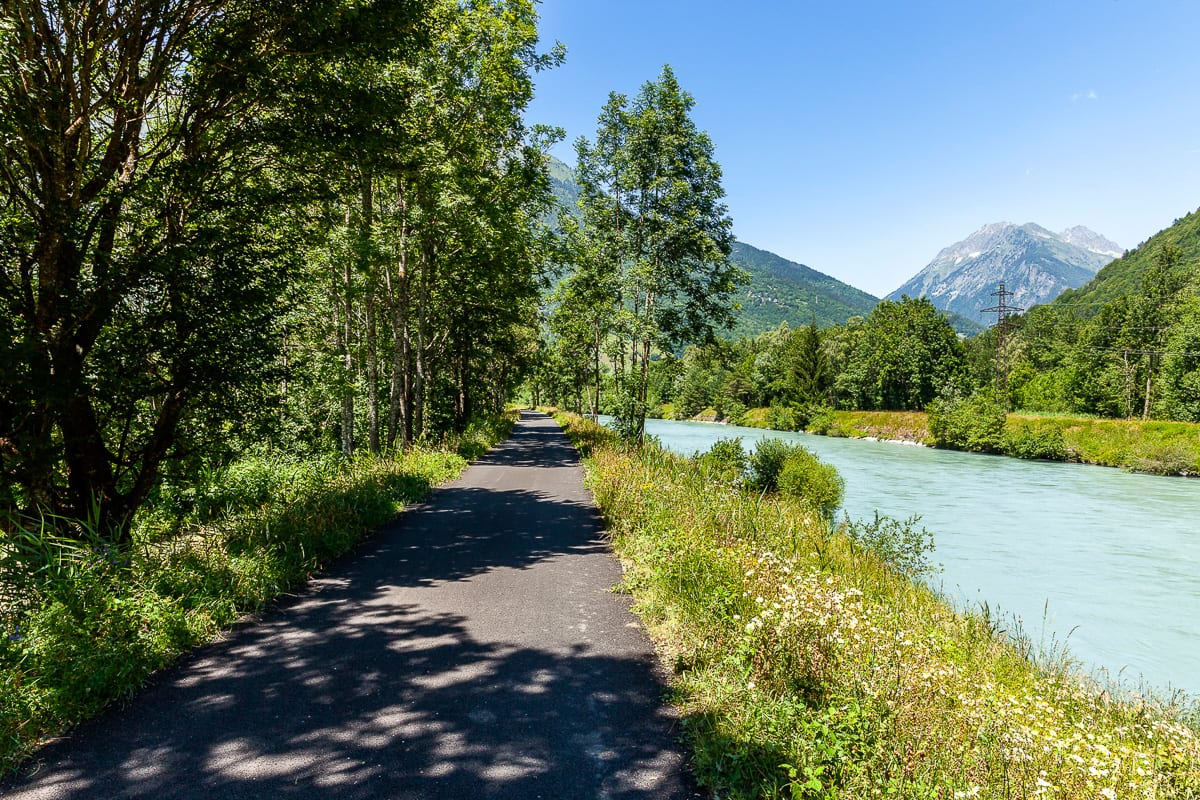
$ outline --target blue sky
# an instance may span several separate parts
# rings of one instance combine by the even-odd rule
[[[694,118],[713,138],[737,238],[819,270],[879,296],[891,291],[927,264],[939,250],[991,222],[1035,222],[1056,231],[1082,223],[1129,249],[1200,205],[1200,3],[1190,0],[882,2],[820,2],[772,0],[541,0],[542,40],[567,45],[565,65],[540,75],[529,121],[562,126],[568,138],[554,153],[573,164],[575,138],[594,135],[596,117],[611,90],[633,95],[668,62],[697,102]]]

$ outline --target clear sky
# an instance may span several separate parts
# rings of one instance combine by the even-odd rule
[[[568,50],[564,66],[541,74],[529,121],[564,127],[568,139],[553,152],[573,165],[575,138],[594,135],[596,117],[611,90],[633,95],[668,62],[697,102],[694,118],[713,138],[737,238],[817,269],[878,296],[892,291],[927,264],[942,249],[990,222],[1037,223],[1056,231],[1081,223],[1129,249],[1200,205],[1200,3],[1195,0],[957,0],[953,2],[856,2],[852,0],[541,0],[543,43],[562,42]]]

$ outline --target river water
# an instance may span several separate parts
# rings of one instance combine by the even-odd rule
[[[845,512],[854,518],[870,518],[874,511],[900,519],[919,513],[922,525],[934,534],[937,549],[932,558],[944,566],[932,583],[962,608],[983,604],[1020,623],[1027,636],[1044,647],[1065,641],[1072,655],[1091,670],[1099,670],[1135,686],[1143,682],[1161,692],[1176,688],[1200,696],[1200,480],[1127,473],[1113,468],[1022,460],[933,449],[896,443],[843,439],[703,423],[647,420],[647,430],[670,449],[687,455],[709,448],[717,438],[739,436],[750,450],[756,440],[768,435],[798,442],[838,469],[846,482]]]

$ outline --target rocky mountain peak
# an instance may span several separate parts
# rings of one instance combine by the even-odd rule
[[[1001,281],[1014,293],[1013,304],[1026,308],[1051,300],[1066,289],[1081,286],[1120,252],[1119,246],[1082,226],[1067,231],[1079,244],[1034,223],[1021,225],[1005,222],[986,224],[963,240],[941,250],[931,263],[888,297],[893,300],[903,295],[928,297],[935,306],[961,315],[982,324],[990,322],[980,310],[993,304],[990,294]]]
[[[1060,236],[1064,241],[1092,252],[1117,258],[1123,255],[1125,251],[1122,247],[1103,236],[1083,226],[1074,226],[1063,231]]]

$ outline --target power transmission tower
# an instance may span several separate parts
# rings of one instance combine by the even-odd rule
[[[1009,324],[1009,319],[1013,314],[1023,312],[1025,308],[1008,305],[1007,300],[1013,296],[1012,292],[1006,290],[1005,285],[1002,281],[990,296],[999,298],[995,306],[983,309],[981,313],[997,313],[997,322],[991,326],[997,330],[997,356],[996,361],[997,379],[1003,401],[1007,406],[1007,395],[1008,363],[1006,345],[1006,335]]]

